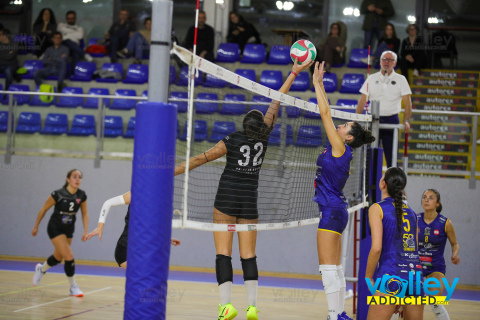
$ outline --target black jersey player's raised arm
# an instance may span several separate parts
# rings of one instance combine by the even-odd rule
[[[281,103],[273,99],[265,116],[259,110],[252,110],[243,118],[243,130],[232,133],[220,141],[211,149],[190,159],[189,171],[202,165],[226,155],[227,159],[225,168],[220,180],[213,209],[213,222],[227,224],[250,224],[258,222],[258,216],[257,203],[259,174],[267,148],[269,136],[275,124]],[[231,263],[233,232],[213,232],[216,251],[216,274],[220,292],[221,303],[219,307],[219,319],[232,319],[237,315],[237,311],[231,304],[231,291],[233,278],[232,261]],[[258,319],[256,305],[258,281],[258,273],[255,250],[257,231],[238,232],[240,254],[248,300],[247,319]],[[279,91],[287,94],[297,74],[312,65],[310,64],[298,65],[295,61],[292,71]],[[185,162],[175,167],[175,175],[185,173],[186,164]]]
[[[128,204],[126,205],[130,205],[131,201],[131,193],[130,191],[124,194],[114,197],[105,201],[101,209],[100,214],[98,225],[96,229],[95,229],[86,236],[86,240],[88,240],[94,236],[98,235],[100,240],[101,240],[106,219],[106,218],[110,211],[111,207],[113,207]],[[128,207],[127,213],[125,217],[125,226],[123,231],[117,242],[115,250],[115,259],[118,265],[123,268],[127,269],[127,257],[128,235],[129,226],[130,206]],[[171,244],[175,246],[180,245],[180,241],[176,239],[171,239]]]
[[[75,225],[77,211],[81,208],[84,228],[84,232],[81,239],[85,242],[88,231],[88,224],[87,197],[84,191],[79,188],[83,175],[79,170],[73,169],[68,172],[66,182],[62,188],[52,192],[38,214],[36,222],[32,231],[33,236],[37,235],[39,225],[48,210],[54,205],[54,211],[50,218],[47,228],[47,232],[55,248],[54,253],[42,264],[37,264],[35,270],[35,274],[33,278],[33,285],[37,286],[45,273],[49,268],[58,264],[64,259],[65,261],[65,272],[70,283],[70,295],[75,296],[82,297],[83,293],[79,288],[75,281],[75,266],[74,259],[71,247]]]

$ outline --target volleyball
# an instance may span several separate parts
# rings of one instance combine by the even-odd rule
[[[304,63],[308,63],[312,60],[315,60],[317,53],[316,49],[312,42],[311,42],[307,40],[297,40],[292,46],[290,52],[290,56],[294,62],[296,57],[298,60],[298,64],[300,65]]]

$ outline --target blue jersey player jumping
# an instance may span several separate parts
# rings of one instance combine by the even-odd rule
[[[446,270],[446,266],[444,256],[444,252],[447,239],[449,240],[452,248],[451,262],[456,265],[461,261],[458,256],[459,250],[459,245],[457,241],[455,231],[451,221],[439,213],[442,211],[442,205],[440,201],[440,193],[434,189],[427,189],[422,196],[422,205],[424,212],[417,215],[418,219],[419,233],[419,252],[420,258],[423,268],[423,274],[425,278],[437,278],[442,286],[436,296],[443,296],[444,285],[442,279],[445,278]],[[443,305],[430,305],[435,315],[437,320],[448,320],[450,319],[447,311]]]
[[[348,122],[335,128],[323,84],[324,62],[320,65],[317,61],[314,69],[313,82],[315,89],[320,114],[330,145],[319,156],[317,162],[318,167],[315,182],[315,195],[313,200],[318,203],[321,217],[317,233],[317,246],[319,261],[319,270],[322,275],[323,286],[327,297],[328,311],[328,319],[332,320],[343,319],[349,319],[344,310],[344,306],[346,282],[341,264],[341,235],[345,228],[348,221],[347,203],[342,191],[348,179],[350,170],[350,163],[353,157],[352,150],[375,140],[370,131],[364,129],[358,122]]]
[[[369,218],[372,240],[372,244],[367,263],[365,278],[369,279],[374,284],[377,278],[381,278],[385,275],[396,276],[408,281],[410,272],[421,272],[422,268],[418,253],[418,234],[417,217],[415,213],[408,205],[403,202],[403,191],[406,185],[407,179],[405,174],[400,168],[392,167],[387,170],[379,183],[379,187],[382,192],[382,200],[369,208]],[[369,308],[367,320],[389,320],[395,311],[396,305],[372,305]],[[403,305],[404,315],[406,320],[412,319],[419,320],[423,319],[423,305]],[[387,295],[377,290],[376,295]]]

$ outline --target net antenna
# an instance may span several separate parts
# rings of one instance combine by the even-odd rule
[[[213,147],[228,134],[241,129],[243,117],[249,109],[256,109],[265,113],[272,99],[281,102],[281,112],[269,140],[259,175],[258,188],[258,200],[259,222],[250,224],[225,224],[213,223],[213,209],[219,181],[224,169],[226,157],[217,159],[190,171],[188,178],[177,176],[175,180],[175,195],[174,204],[175,212],[179,212],[178,208],[182,208],[181,218],[174,214],[173,227],[178,227],[212,231],[241,231],[281,229],[319,223],[318,205],[312,200],[314,193],[314,183],[317,167],[316,163],[318,156],[328,144],[316,101],[308,102],[296,97],[281,93],[208,61],[175,44],[171,52],[189,66],[191,72],[195,69],[201,76],[196,79],[189,73],[188,98],[171,98],[169,102],[182,103],[188,102],[188,114],[178,112],[179,126],[186,122],[186,130],[180,130],[177,142],[176,163],[178,164]],[[344,191],[348,204],[348,211],[353,212],[368,205],[365,200],[364,172],[366,157],[362,147],[354,150],[354,157],[351,164],[351,174]],[[351,121],[356,121],[364,125],[371,121],[372,116],[339,110],[347,108],[333,106],[330,111],[335,125]],[[251,150],[249,154],[242,155],[252,160],[259,154],[257,150]],[[171,84],[171,91],[187,90],[178,84]],[[237,196],[242,196],[242,191],[233,186],[229,189]],[[217,124],[232,131],[215,132]],[[199,82],[206,78],[204,85],[195,86],[195,82]],[[218,86],[206,85],[213,79]],[[236,113],[228,113],[239,109],[243,111]],[[195,126],[192,122],[195,114]]]

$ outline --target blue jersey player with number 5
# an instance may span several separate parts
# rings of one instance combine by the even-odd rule
[[[258,222],[258,211],[257,206],[259,174],[268,145],[269,136],[274,127],[280,107],[280,101],[273,100],[270,105],[265,116],[259,110],[252,110],[243,118],[243,130],[228,135],[209,150],[190,159],[188,170],[192,170],[202,165],[226,155],[226,166],[220,179],[213,210],[213,222],[221,224],[254,224]],[[223,231],[213,231],[216,250],[216,275],[220,293],[219,320],[230,320],[236,318],[238,311],[231,305],[231,293],[233,277],[233,271],[231,258],[232,250],[233,232]],[[258,271],[255,251],[257,232],[253,231],[238,232],[240,254],[247,295],[248,308],[246,316],[248,320],[258,320],[257,300]],[[309,67],[313,63],[298,65],[296,60],[293,69],[278,92],[287,93],[298,73]],[[185,162],[175,167],[175,175],[185,173],[186,164]]]

